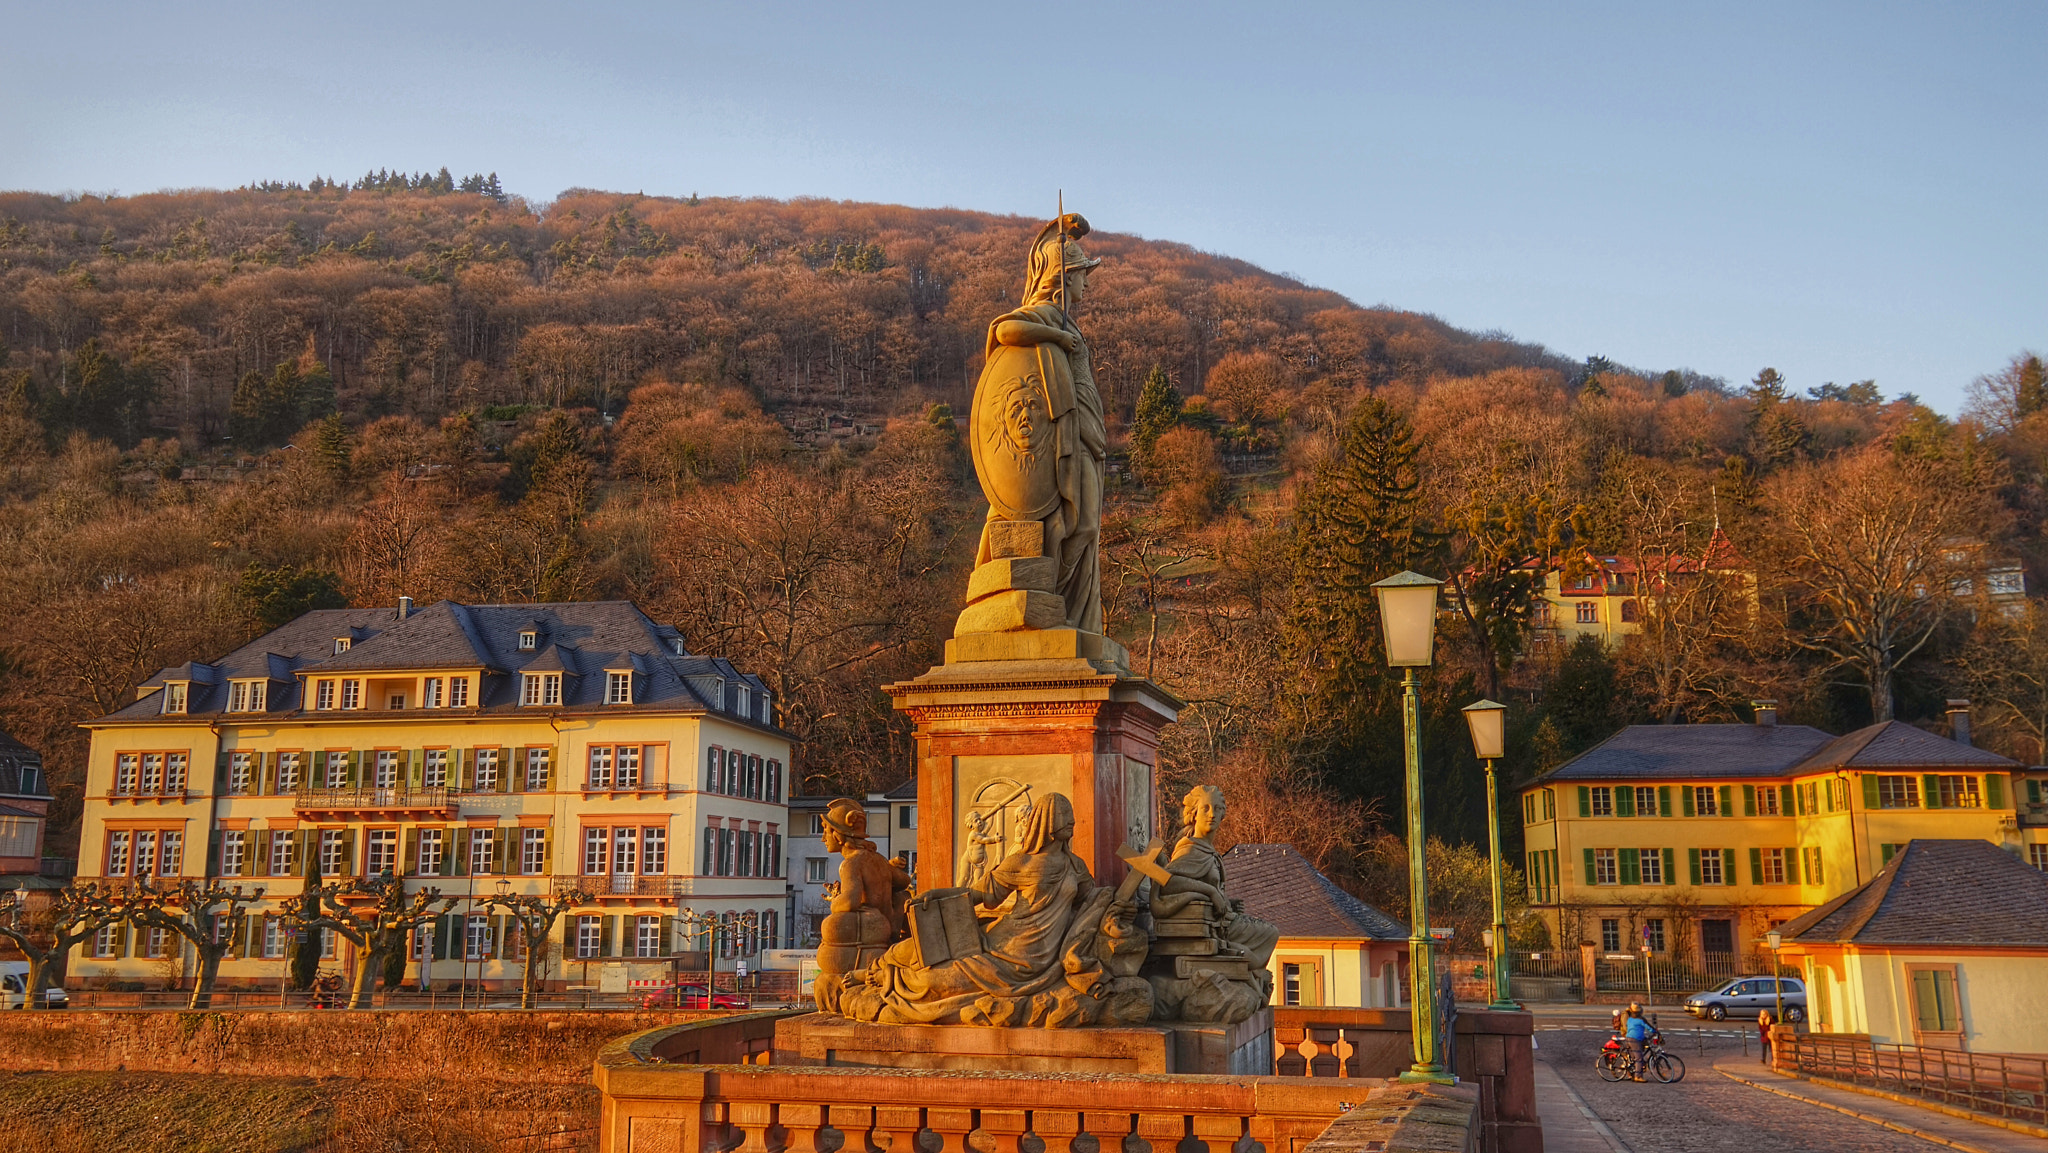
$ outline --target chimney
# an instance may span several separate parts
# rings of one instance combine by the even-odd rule
[[[408,619],[413,609],[413,599],[408,596],[401,596],[398,601],[397,619],[401,621]]]
[[[1777,723],[1777,712],[1776,701],[1771,699],[1760,699],[1751,702],[1754,710],[1755,724],[1761,727],[1775,727]]]
[[[1966,699],[1948,699],[1946,703],[1946,712],[1951,725],[1952,737],[1959,744],[1969,746],[1972,742],[1970,723],[1970,702]]]

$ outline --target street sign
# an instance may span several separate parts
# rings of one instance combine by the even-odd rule
[[[1636,955],[1631,953],[1608,953],[1604,955],[1604,959],[1611,961],[1633,961],[1638,959]]]
[[[1453,938],[1455,934],[1455,927],[1435,927],[1430,930],[1431,937],[1440,940],[1449,940]]]

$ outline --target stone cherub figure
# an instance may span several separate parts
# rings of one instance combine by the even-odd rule
[[[1157,941],[1147,969],[1160,1019],[1232,1023],[1245,1020],[1271,1001],[1272,979],[1267,967],[1279,935],[1277,927],[1243,912],[1243,903],[1227,896],[1222,858],[1211,840],[1227,808],[1220,788],[1204,784],[1188,791],[1183,804],[1184,832],[1165,867],[1169,878],[1150,901]]]
[[[974,886],[930,892],[918,898],[933,920],[918,922],[918,937],[894,945],[859,977],[847,977],[837,1011],[852,1019],[893,1024],[918,1023],[1051,1027],[1142,1023],[1151,1015],[1150,987],[1138,973],[1148,941],[1135,924],[1136,907],[1128,892],[1097,886],[1085,862],[1070,850],[1075,817],[1068,797],[1047,794],[1032,810],[1016,848]],[[937,910],[948,904],[959,916],[940,927]],[[994,912],[985,920],[965,916],[968,905]]]
[[[1077,241],[1091,230],[1080,214],[1065,214],[1045,225],[1032,244],[1022,305],[990,322],[985,345],[985,363],[973,398],[971,442],[977,475],[990,504],[988,521],[1039,521],[1044,527],[1044,555],[1055,561],[1055,591],[1064,598],[1067,626],[1090,632],[1102,632],[1099,543],[1107,435],[1103,407],[1092,373],[1089,348],[1073,318],[1086,293],[1089,275],[1102,261],[1086,256]],[[986,529],[976,558],[979,565],[994,559]]]
[[[836,1012],[846,975],[864,969],[904,934],[904,900],[913,880],[900,864],[881,857],[874,842],[866,838],[867,814],[858,802],[844,798],[833,801],[823,816],[825,849],[842,854],[839,882],[830,889],[831,910],[821,924],[813,1000],[822,1012]]]

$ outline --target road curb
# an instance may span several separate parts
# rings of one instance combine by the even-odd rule
[[[1886,1118],[1835,1104],[1815,1097],[1793,1092],[1757,1081],[1717,1065],[1713,1066],[1714,1070],[1732,1080],[1766,1092],[1828,1109],[1898,1132],[1968,1153],[1998,1153],[1995,1150],[1961,1141],[1933,1132],[1902,1124]]]

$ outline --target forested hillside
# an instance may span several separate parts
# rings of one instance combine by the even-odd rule
[[[567,193],[543,209],[447,176],[103,199],[0,194],[0,587],[13,613],[0,642],[0,724],[49,754],[64,821],[76,820],[85,740],[74,723],[117,706],[136,681],[165,665],[215,654],[310,606],[450,597],[479,602],[625,597],[771,681],[809,791],[888,786],[908,771],[905,729],[876,687],[935,664],[957,608],[982,510],[954,418],[970,392],[988,319],[1016,302],[1032,220],[886,206]],[[1560,360],[1539,347],[1460,332],[1426,316],[1362,307],[1229,259],[1104,231],[1087,238],[1104,263],[1081,317],[1113,417],[1106,611],[1137,665],[1191,702],[1164,751],[1173,780],[1217,779],[1229,790],[1233,838],[1287,840],[1399,911],[1397,871],[1375,827],[1399,807],[1397,687],[1380,663],[1369,582],[1404,567],[1456,578],[1443,660],[1427,680],[1432,829],[1457,842],[1483,841],[1483,793],[1456,709],[1483,694],[1512,704],[1510,774],[1525,777],[1633,721],[1746,720],[1751,698],[1777,698],[1784,718],[1842,730],[1886,714],[1934,725],[1946,695],[1972,697],[1983,742],[2035,761],[2048,734],[2048,629],[2030,596],[2017,614],[1986,611],[1985,563],[2012,556],[2039,573],[2048,390],[2038,358],[1989,367],[1962,422],[1865,383],[1788,382],[1766,368],[1745,385]],[[1552,557],[1576,576],[1607,555],[1649,566],[1725,547],[1741,556],[1740,574],[1680,581],[1641,601],[1642,632],[1616,652],[1544,643],[1529,558]]]

